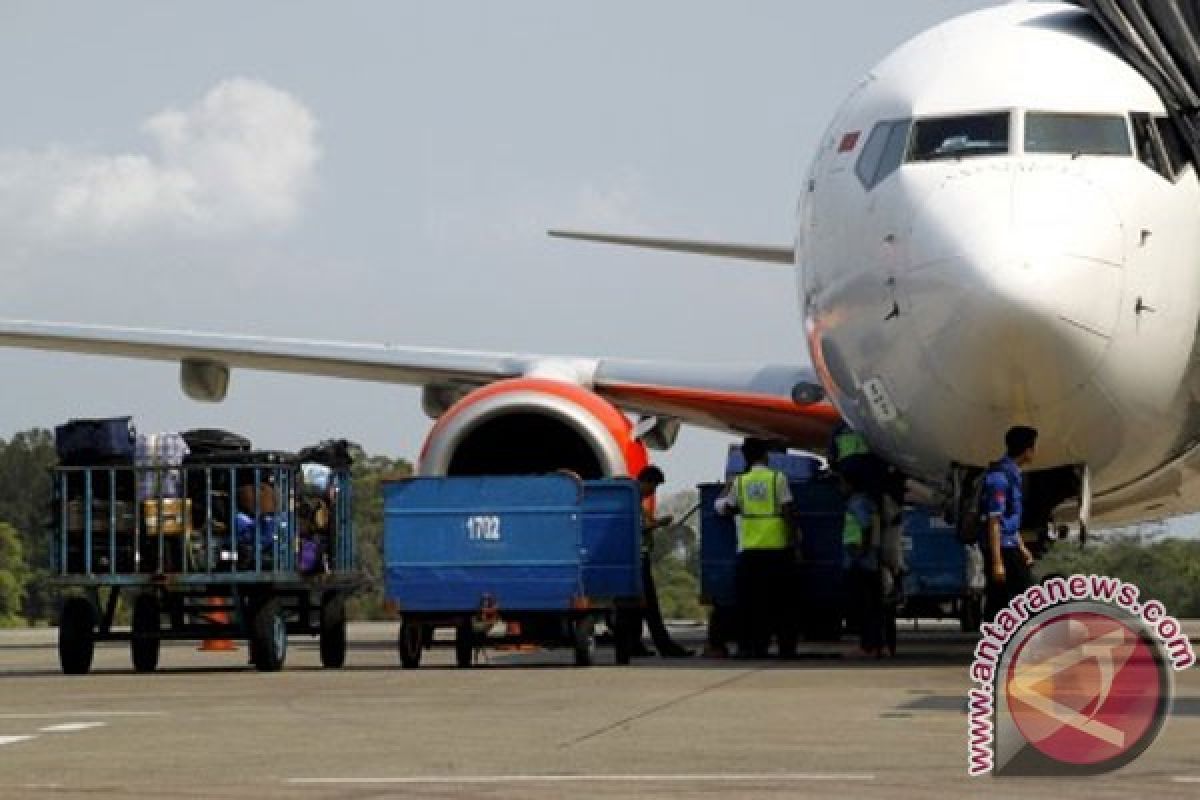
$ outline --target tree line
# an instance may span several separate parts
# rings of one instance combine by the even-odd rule
[[[14,434],[8,441],[0,437],[0,627],[47,624],[56,622],[59,598],[50,583],[52,556],[52,469],[57,463],[52,431],[35,429]],[[412,465],[406,460],[368,454],[361,447],[352,446],[353,519],[358,567],[364,572],[365,586],[348,601],[347,612],[351,619],[393,619],[383,596],[383,509],[382,482],[412,475]],[[656,533],[654,564],[664,614],[669,618],[701,618],[698,602],[698,542],[693,515],[692,525],[675,525]],[[680,519],[694,502],[694,492],[664,497],[661,508]]]

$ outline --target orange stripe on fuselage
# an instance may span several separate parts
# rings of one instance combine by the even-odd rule
[[[683,412],[700,413],[734,431],[782,438],[795,445],[809,449],[823,450],[827,445],[830,434],[841,418],[836,408],[826,402],[801,406],[787,398],[713,390],[624,384],[605,387],[598,392],[620,405],[627,404],[635,407],[647,401],[668,413],[673,409]]]

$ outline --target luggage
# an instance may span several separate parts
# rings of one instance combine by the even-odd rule
[[[321,542],[314,538],[300,538],[296,561],[296,570],[303,575],[309,576],[327,571],[322,554]]]
[[[138,467],[138,500],[145,500],[157,497],[181,497],[183,493],[182,474],[180,470],[163,468],[180,466],[190,451],[184,437],[177,433],[161,433],[157,434],[136,434],[134,465]]]
[[[134,507],[130,502],[118,501],[110,511],[110,504],[107,500],[94,498],[92,503],[91,530],[93,534],[106,534],[109,530],[111,522],[115,523],[116,532],[120,534],[132,534],[134,530]],[[67,531],[72,534],[81,534],[86,530],[85,509],[84,501],[72,498],[67,505]]]
[[[194,429],[183,433],[182,436],[192,454],[233,453],[245,452],[251,450],[251,442],[247,438],[231,432],[219,429]]]
[[[73,419],[55,428],[55,447],[60,463],[65,466],[113,465],[132,462],[135,448],[135,432],[129,416],[115,418],[93,419]]]
[[[332,439],[323,441],[315,445],[304,448],[297,453],[297,460],[301,462],[309,462],[340,470],[349,469],[352,465],[353,459],[350,453],[351,443],[344,439]]]
[[[143,527],[147,536],[156,536],[160,533],[170,536],[183,534],[188,528],[191,516],[191,499],[168,498],[146,500],[142,502]]]
[[[249,515],[260,514],[275,514],[278,508],[276,487],[264,479],[258,484],[257,501],[256,505],[255,488],[253,483],[240,486],[237,492],[237,501],[238,511]]]
[[[304,463],[301,468],[301,491],[305,496],[318,497],[323,497],[327,495],[333,478],[333,470],[328,466],[318,463]]]

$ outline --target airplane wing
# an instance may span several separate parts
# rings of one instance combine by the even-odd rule
[[[239,368],[422,386],[452,399],[494,381],[525,376],[549,378],[583,385],[627,411],[669,418],[717,430],[785,438],[797,446],[822,449],[839,414],[822,398],[815,370],[806,366],[753,366],[734,364],[683,364],[615,359],[590,359],[285,338],[0,319],[0,346],[184,363],[184,389],[197,400],[222,400],[228,383],[228,370]],[[217,377],[198,387],[187,378],[188,365]]]

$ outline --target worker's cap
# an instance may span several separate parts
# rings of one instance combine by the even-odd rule
[[[665,476],[662,470],[658,467],[654,465],[648,465],[641,470],[637,477],[638,481],[655,485],[662,485],[665,481]]]

